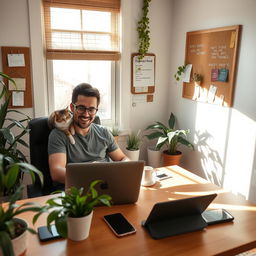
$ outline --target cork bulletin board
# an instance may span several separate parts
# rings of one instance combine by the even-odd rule
[[[182,96],[188,99],[231,107],[233,103],[233,97],[235,82],[237,58],[238,55],[239,41],[241,25],[234,25],[236,26],[231,26],[197,31],[187,32],[186,41],[186,47],[185,64],[192,64],[192,68],[191,75],[197,73],[202,75],[202,80],[200,86],[191,81],[187,83],[183,82],[183,91]],[[225,79],[219,77],[224,73]]]
[[[2,62],[3,72],[8,75],[13,79],[14,79],[16,83],[16,87],[14,87],[12,83],[8,84],[8,82],[5,78],[5,83],[7,84],[8,88],[12,95],[10,104],[9,108],[28,108],[32,107],[32,90],[31,77],[30,54],[30,47],[1,47],[2,57]]]

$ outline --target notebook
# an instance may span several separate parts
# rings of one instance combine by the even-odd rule
[[[139,194],[140,190],[141,181],[144,165],[144,161],[128,161],[124,162],[105,162],[83,163],[68,163],[66,167],[66,176],[65,187],[66,189],[73,186],[78,187],[78,188],[83,187],[87,189],[92,181],[97,180],[103,180],[104,182],[95,186],[99,194],[107,194],[111,196],[113,204],[122,204],[135,203],[138,199]]]
[[[207,195],[187,198],[164,202],[156,203],[153,207],[146,221],[143,221],[142,224],[153,238],[158,239],[166,237],[193,231],[200,230],[208,226],[201,214],[204,211],[217,195],[218,194],[211,194]]]

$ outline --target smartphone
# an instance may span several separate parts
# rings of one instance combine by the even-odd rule
[[[161,171],[156,171],[156,177],[158,181],[162,180],[173,177],[167,172]]]
[[[114,233],[118,237],[134,233],[136,232],[136,230],[121,213],[116,213],[114,214],[106,215],[103,217],[105,221]]]
[[[57,230],[55,225],[51,225],[51,229],[52,233],[48,230],[47,226],[44,226],[38,227],[38,234],[40,241],[50,241],[48,240],[56,239],[61,237],[57,231]]]
[[[233,221],[234,219],[234,218],[229,212],[224,209],[214,209],[212,210],[207,210],[202,213],[202,217],[204,218],[208,225],[209,225],[226,222]]]

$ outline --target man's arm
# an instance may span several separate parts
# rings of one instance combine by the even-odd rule
[[[110,158],[114,161],[129,161],[129,158],[124,154],[120,148],[117,148],[117,149],[109,153],[108,154]]]
[[[49,158],[49,164],[51,176],[53,180],[64,184],[65,182],[66,164],[66,154],[64,153],[53,153],[55,154],[50,154],[48,160]]]

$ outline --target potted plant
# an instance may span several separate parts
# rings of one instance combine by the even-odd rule
[[[140,130],[137,133],[137,134],[133,132],[129,135],[128,136],[127,140],[126,153],[127,156],[130,160],[137,161],[139,158],[140,149],[139,149],[141,141]]]
[[[120,131],[118,127],[117,126],[113,126],[110,131],[111,133],[114,137],[116,143],[118,144],[119,137]]]
[[[178,148],[181,144],[189,147],[193,149],[195,149],[194,148],[193,144],[189,142],[186,138],[186,136],[189,132],[189,130],[176,130],[174,129],[175,123],[175,117],[173,113],[171,113],[168,123],[169,127],[164,125],[160,122],[155,122],[154,124],[150,125],[145,129],[147,130],[151,129],[155,130],[150,134],[148,135],[144,135],[149,139],[158,139],[156,144],[156,148],[161,149],[164,145],[168,148],[163,151],[163,164],[164,166],[173,165],[179,165],[182,154],[178,149]]]
[[[180,80],[183,75],[185,71],[186,66],[185,65],[181,65],[180,67],[179,65],[177,71],[174,75],[174,79],[175,77],[176,81],[180,81]]]
[[[0,181],[1,186],[0,189],[0,196],[6,196],[12,194],[15,190],[21,183],[23,173],[29,173],[34,183],[35,178],[34,173],[40,175],[40,180],[42,180],[42,175],[35,167],[31,166],[27,169],[28,165],[24,164],[19,164],[17,165],[14,163],[27,162],[25,155],[21,151],[18,146],[28,147],[28,144],[23,140],[23,136],[29,133],[28,122],[31,119],[26,115],[19,111],[12,109],[8,109],[9,104],[11,99],[11,94],[8,90],[7,86],[4,81],[0,80],[2,86],[2,90],[0,96],[1,103],[0,110],[0,154],[2,154],[1,166],[3,165],[11,168],[5,168],[4,173],[5,177],[3,181]],[[4,73],[0,72],[0,77],[12,83],[16,86],[14,80]],[[19,120],[9,117],[9,113],[14,113],[21,116]],[[12,131],[15,130],[15,133]]]
[[[192,78],[192,80],[196,86],[200,86],[202,79],[203,78],[201,74],[197,73],[193,73]]]
[[[50,213],[47,218],[47,225],[49,230],[52,222],[54,222],[57,230],[59,234],[63,237],[67,237],[72,240],[77,241],[83,240],[87,238],[89,234],[90,228],[93,212],[94,207],[100,204],[111,206],[111,197],[105,194],[99,195],[94,186],[103,181],[99,180],[94,180],[90,185],[88,191],[84,194],[84,188],[80,188],[72,187],[65,192],[55,198],[49,199],[46,203],[48,209],[55,208]],[[61,191],[56,191],[55,193],[63,192]]]
[[[9,203],[3,204],[0,205],[0,255],[7,256],[24,255],[27,247],[27,231],[30,231],[32,233],[37,233],[33,229],[29,228],[27,223],[23,220],[19,218],[15,218],[20,214],[26,212],[44,212],[45,207],[40,206],[34,203],[26,203],[19,205],[15,203],[20,197],[23,187],[21,186],[16,189],[16,191],[9,197]],[[33,224],[36,222],[37,218],[34,216],[33,220]]]
[[[156,168],[161,166],[161,157],[162,153],[156,146],[156,145],[152,146],[148,146],[147,148],[148,164],[148,165],[153,167]]]
[[[0,154],[0,203],[8,200],[8,195],[15,193],[16,189],[20,187],[21,182],[20,180],[20,176],[25,173],[29,173],[33,179],[31,180],[35,180],[35,173],[38,175],[42,185],[43,183],[43,176],[41,172],[31,164],[22,162],[15,162],[11,157]]]

